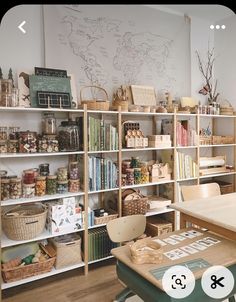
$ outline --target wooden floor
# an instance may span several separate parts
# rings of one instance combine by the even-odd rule
[[[57,275],[17,287],[8,289],[3,291],[2,298],[2,302],[76,302],[110,302],[114,300],[115,296],[123,288],[117,279],[115,268],[115,260],[111,259],[101,263],[94,264],[89,267],[89,274],[86,276],[83,275],[83,270],[81,269],[68,272]]]

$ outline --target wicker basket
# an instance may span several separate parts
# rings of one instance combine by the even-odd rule
[[[161,245],[154,241],[149,238],[139,240],[132,244],[130,248],[132,262],[136,264],[151,263],[161,263],[163,258],[163,250],[161,246]]]
[[[110,214],[110,215],[99,217],[94,217],[94,224],[96,225],[108,223],[109,221],[117,218],[118,216],[118,214]]]
[[[108,95],[106,91],[106,90],[101,87],[97,86],[93,86],[91,85],[89,86],[85,86],[81,88],[80,93],[80,99],[81,105],[80,107],[84,105],[85,104],[87,104],[87,109],[90,110],[101,110],[108,111],[110,106],[110,102],[108,100]],[[88,88],[92,88],[100,90],[105,94],[105,99],[103,100],[91,99],[93,100],[85,100],[84,101],[82,92]]]
[[[148,198],[144,196],[139,192],[132,189],[128,189],[128,190],[123,191],[122,196],[122,216],[133,215],[137,214],[141,214],[145,215],[148,209]]]
[[[55,267],[58,269],[64,267],[74,265],[79,263],[82,261],[81,252],[81,238],[78,234],[74,233],[74,234],[63,235],[49,240],[52,244],[56,251],[57,256],[56,259]]]
[[[214,139],[212,141],[213,145],[222,144],[233,144],[234,142],[234,136],[215,136],[211,137]]]
[[[20,266],[12,268],[4,269],[2,267],[2,275],[4,282],[11,282],[19,280],[37,275],[45,273],[51,271],[56,259],[56,257],[52,257],[47,260],[40,262],[23,266]]]
[[[45,226],[47,213],[47,208],[43,204],[39,203],[35,203],[34,205],[20,205],[11,209],[11,210],[7,211],[2,214],[2,224],[3,230],[8,238],[15,240],[27,240],[32,239],[36,237],[43,232]]]
[[[120,105],[121,111],[128,111],[129,104],[128,101],[122,100],[117,100],[117,99],[113,101],[112,105],[112,109],[114,110],[118,110],[119,108]]]

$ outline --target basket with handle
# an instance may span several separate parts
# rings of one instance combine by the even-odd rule
[[[145,215],[147,211],[149,206],[148,203],[148,198],[141,194],[140,192],[133,189],[126,189],[128,190],[124,190],[122,194],[122,216],[133,215],[137,214],[141,214]]]
[[[80,98],[81,106],[84,106],[82,105],[87,104],[87,109],[90,110],[105,110],[105,111],[109,110],[110,104],[109,100],[108,99],[108,95],[105,89],[101,87],[97,86],[89,85],[90,86],[85,86],[80,89]],[[85,100],[83,97],[83,92],[88,88],[92,89],[96,89],[100,91],[104,94],[104,99],[102,100],[94,98],[95,99]]]
[[[32,239],[36,237],[43,232],[45,226],[47,213],[47,207],[40,203],[36,203],[32,205],[19,205],[8,210],[2,213],[2,226],[3,230],[7,237],[13,240],[28,240]]]

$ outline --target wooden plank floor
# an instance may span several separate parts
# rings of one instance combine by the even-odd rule
[[[46,301],[55,302],[97,302],[95,301],[104,302],[110,302],[114,300],[115,296],[123,288],[117,279],[115,267],[115,260],[111,259],[100,263],[94,264],[89,266],[89,272],[87,276],[83,276],[83,270],[79,269],[57,275],[17,287],[8,289],[3,291],[2,300],[4,302],[48,302]]]

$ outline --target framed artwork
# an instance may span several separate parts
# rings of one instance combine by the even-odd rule
[[[150,86],[132,85],[131,84],[131,89],[133,101],[134,104],[137,105],[143,106],[144,105],[156,106],[156,96],[154,87]]]

